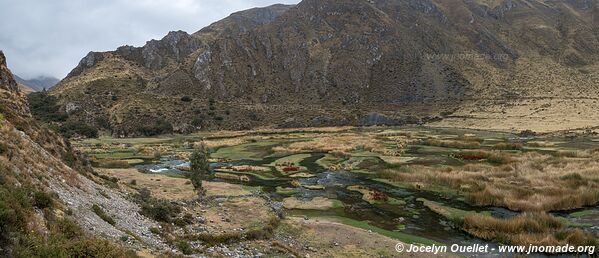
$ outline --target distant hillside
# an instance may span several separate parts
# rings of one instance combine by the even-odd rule
[[[28,94],[34,92],[35,92],[37,91],[33,89],[28,86],[21,83],[18,83],[18,85],[20,89],[24,94]]]
[[[15,75],[15,79],[18,83],[35,91],[41,91],[44,89],[48,90],[56,85],[60,80],[56,78],[52,77],[42,76],[32,79],[28,80],[23,79],[20,77]]]
[[[527,0],[451,0],[305,0],[295,6],[279,5],[239,12],[194,33],[172,32],[160,40],[152,40],[140,48],[125,46],[110,52],[90,52],[70,74],[50,92],[59,99],[63,109],[81,121],[105,127],[117,135],[126,136],[160,132],[190,132],[203,129],[242,129],[263,126],[287,127],[421,123],[436,121],[448,126],[546,130],[596,126],[599,116],[594,110],[599,109],[599,18],[597,1],[579,0],[557,1]]]

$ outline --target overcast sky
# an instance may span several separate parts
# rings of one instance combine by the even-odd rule
[[[104,51],[113,50],[122,45],[143,46],[147,40],[161,38],[170,31],[183,30],[192,33],[237,11],[279,3],[293,4],[300,0],[0,0],[0,50],[4,51],[8,61],[9,68],[16,74],[27,79],[42,75],[47,75],[62,78],[90,51]]]

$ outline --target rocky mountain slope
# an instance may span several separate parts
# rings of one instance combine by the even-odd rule
[[[135,253],[127,251],[110,241],[97,238],[100,234],[115,240],[127,235],[134,234],[139,237],[129,243],[131,248],[143,248],[147,246],[164,249],[164,243],[150,233],[148,227],[155,226],[154,222],[138,214],[139,206],[126,199],[125,195],[113,189],[105,188],[99,178],[95,177],[86,159],[70,146],[68,142],[55,133],[36,123],[31,116],[23,94],[7,68],[4,55],[0,50],[0,253],[1,257],[134,257]],[[95,204],[115,219],[115,223],[110,224],[98,216],[92,208]]]
[[[35,91],[41,91],[45,89],[49,89],[57,84],[60,80],[56,78],[52,77],[43,76],[37,77],[33,79],[26,80],[20,77],[15,75],[14,77],[17,83],[22,85]]]
[[[61,100],[64,109],[79,120],[105,127],[117,135],[134,135],[168,131],[189,132],[204,128],[241,129],[262,126],[295,127],[349,124],[362,125],[430,122],[443,118],[442,125],[512,129],[549,130],[596,126],[593,109],[599,107],[596,100],[599,90],[599,8],[596,0],[551,1],[547,0],[367,0],[305,0],[295,6],[279,5],[240,12],[190,35],[182,31],[172,32],[160,40],[152,40],[140,48],[125,46],[110,52],[90,52],[70,74],[50,92]]]

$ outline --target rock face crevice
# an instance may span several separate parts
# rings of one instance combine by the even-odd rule
[[[523,99],[538,96],[541,88],[556,88],[549,93],[556,97],[565,92],[575,99],[577,94],[565,90],[579,84],[591,91],[598,78],[586,74],[596,74],[599,49],[596,1],[532,1],[516,0],[484,1],[344,0],[328,1],[305,0],[295,6],[278,5],[239,12],[194,33],[172,32],[162,39],[150,41],[142,48],[122,47],[113,52],[89,54],[53,92],[63,103],[78,102],[88,113],[110,117],[111,126],[121,131],[129,131],[137,126],[126,120],[143,112],[151,113],[145,121],[162,118],[178,128],[188,128],[192,120],[202,118],[202,128],[229,129],[282,124],[290,115],[306,124],[313,119],[324,116],[351,124],[359,124],[359,116],[373,112],[385,112],[392,117],[414,116],[422,118],[439,115],[463,107],[476,99],[499,99],[505,96],[516,96]],[[111,93],[116,88],[127,93],[116,101],[88,101],[99,97],[85,92],[99,84]],[[543,67],[551,67],[560,78],[542,86]],[[141,77],[145,88],[132,93],[133,83],[123,81],[130,77]],[[187,95],[195,100],[187,105],[176,103],[176,99]],[[215,110],[207,110],[210,98],[218,104]],[[227,118],[222,112],[236,115]],[[158,100],[169,103],[154,104]]]

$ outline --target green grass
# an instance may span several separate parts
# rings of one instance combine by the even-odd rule
[[[434,212],[459,225],[463,223],[465,217],[477,214],[477,212],[473,211],[467,211],[455,208],[449,207],[437,202],[431,201],[423,198],[419,198],[416,200],[421,202],[428,208]],[[478,213],[479,214],[490,215],[488,212]]]
[[[278,186],[276,188],[276,193],[283,195],[289,195],[294,194],[298,192],[298,189],[296,188],[289,188]]]
[[[465,200],[464,196],[459,194],[457,190],[445,187],[433,185],[426,185],[418,189],[415,185],[408,183],[392,181],[388,179],[380,178],[374,178],[373,181],[375,181],[393,186],[400,188],[407,189],[422,191],[426,191],[435,193],[451,198],[458,200]]]
[[[591,215],[599,215],[599,210],[595,210],[589,209],[590,210],[585,210],[577,212],[572,213],[571,212],[570,217],[576,218],[579,218]]]
[[[326,154],[325,156],[317,160],[315,163],[323,168],[327,169],[343,160],[342,158],[337,158],[330,154]]]

